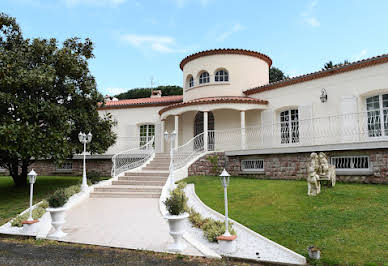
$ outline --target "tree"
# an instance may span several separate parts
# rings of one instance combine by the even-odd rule
[[[115,97],[119,99],[130,99],[143,98],[150,97],[152,89],[153,90],[161,90],[163,96],[178,95],[182,95],[183,93],[183,88],[179,86],[172,85],[169,85],[165,86],[159,86],[155,88],[137,88],[128,90],[127,92],[116,95]]]
[[[290,78],[284,74],[281,70],[275,67],[271,67],[269,71],[269,82],[271,83],[279,81]]]
[[[24,39],[19,26],[15,19],[1,13],[0,18],[0,160],[0,166],[8,168],[16,186],[22,186],[27,184],[27,176],[28,166],[36,160],[45,159],[51,159],[56,163],[60,163],[67,158],[71,158],[73,154],[82,152],[82,146],[78,140],[78,132],[93,132],[93,140],[88,146],[88,150],[92,153],[102,153],[115,142],[116,136],[111,130],[115,123],[110,115],[100,117],[97,111],[98,104],[103,102],[103,98],[96,88],[96,83],[88,68],[88,60],[94,57],[92,42],[87,38],[83,43],[77,38],[67,39],[60,48],[55,39]]]
[[[323,66],[322,71],[330,69],[336,67],[342,66],[351,63],[347,60],[346,59],[343,63],[339,63],[335,64],[331,61],[328,62],[324,64],[324,68]]]

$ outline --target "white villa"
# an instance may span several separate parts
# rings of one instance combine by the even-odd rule
[[[163,136],[165,131],[176,131],[176,138],[172,146],[174,154],[174,167],[180,177],[191,175],[209,174],[211,164],[202,157],[216,152],[220,157],[219,164],[235,175],[254,175],[258,177],[300,179],[305,177],[307,159],[310,152],[326,152],[335,166],[340,180],[359,182],[388,183],[388,55],[383,55],[269,84],[269,70],[273,61],[268,56],[258,52],[239,49],[219,49],[199,52],[185,57],[180,64],[183,75],[183,96],[164,96],[158,91],[154,91],[150,98],[108,101],[99,109],[102,114],[110,112],[118,122],[116,129],[118,141],[103,155],[90,155],[88,165],[109,173],[112,166],[111,159],[114,155],[114,175],[142,164],[154,154],[170,152],[170,145]],[[72,170],[70,161],[66,170]]]

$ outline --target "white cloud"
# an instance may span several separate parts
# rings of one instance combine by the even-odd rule
[[[126,88],[107,88],[104,90],[108,95],[112,96],[122,93],[126,92],[130,89]]]
[[[302,11],[300,15],[302,18],[304,23],[305,23],[312,27],[318,27],[320,26],[320,22],[316,16],[314,15],[316,7],[317,7],[319,1],[315,0],[311,2],[310,2],[308,6],[306,7],[304,11]]]
[[[351,59],[353,61],[358,61],[365,58],[365,57],[367,53],[367,49],[364,49],[362,50],[358,53],[352,56]]]
[[[234,33],[236,33],[242,30],[244,30],[244,27],[240,24],[238,23],[233,25],[232,29],[223,33],[216,37],[216,39],[218,42],[222,42],[229,37]]]
[[[98,6],[103,7],[116,7],[126,2],[126,0],[64,0],[65,3],[67,7],[74,7],[80,5]]]
[[[154,51],[164,53],[182,52],[186,52],[188,50],[183,48],[178,48],[176,44],[175,38],[169,36],[149,35],[126,34],[122,34],[120,38],[124,41],[136,47],[143,48],[148,48]]]
[[[208,5],[210,1],[211,0],[173,0],[173,1],[176,6],[176,7],[181,8],[185,7],[189,2],[199,3],[202,7],[204,7],[208,6]]]

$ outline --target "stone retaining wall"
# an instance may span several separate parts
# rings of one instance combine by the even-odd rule
[[[216,155],[219,157],[218,164],[218,175],[224,167],[232,175],[249,176],[253,178],[270,179],[292,179],[296,180],[305,179],[307,170],[306,167],[309,160],[310,153],[277,154],[263,155],[237,156],[226,157],[224,153],[216,153],[204,156],[199,159],[189,167],[189,176],[194,175],[215,175],[212,170],[212,166],[209,160],[209,156]],[[336,180],[344,182],[365,183],[388,184],[388,149],[375,149],[373,150],[341,151],[331,151],[326,153],[329,157],[336,156],[344,156],[367,155],[369,158],[373,174],[369,175],[338,175]],[[249,173],[241,171],[241,159],[252,159],[264,159],[264,172],[260,173]]]
[[[68,175],[75,176],[82,176],[83,168],[83,159],[75,159],[70,161],[72,162],[72,170],[70,171],[58,170],[55,164],[50,160],[42,160],[34,162],[33,164],[29,166],[29,170],[34,169],[39,175],[44,176],[64,176]],[[110,159],[90,159],[86,161],[86,166],[87,172],[98,172],[102,176],[111,176],[112,162]],[[5,175],[9,175],[9,171],[5,171],[0,173],[0,174]]]

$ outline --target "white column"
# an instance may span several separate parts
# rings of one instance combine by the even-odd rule
[[[175,115],[175,125],[174,129],[176,133],[175,144],[175,148],[179,147],[178,146],[179,132],[179,116],[177,115]]]
[[[204,126],[203,124],[204,132],[204,138],[203,136],[204,144],[204,151],[207,151],[208,149],[208,112],[206,111],[204,112],[203,113],[203,120]]]
[[[246,149],[246,133],[245,126],[246,128],[245,124],[246,120],[245,122],[245,111],[241,111],[240,113],[241,127],[241,149]]]
[[[160,143],[161,147],[161,152],[164,153],[165,151],[165,139],[164,135],[165,129],[165,120],[163,120],[165,119],[161,120],[161,137],[160,135],[161,141]]]

